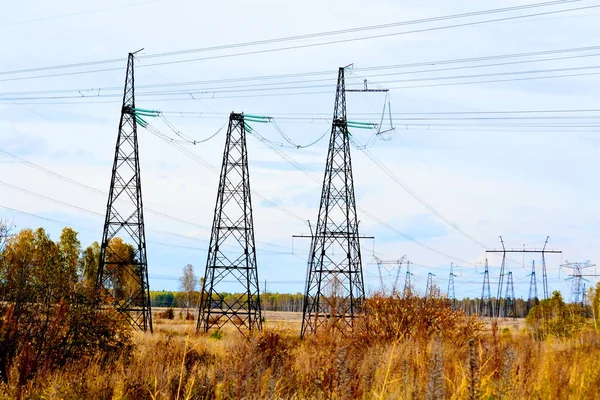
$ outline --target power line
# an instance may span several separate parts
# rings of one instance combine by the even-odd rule
[[[369,26],[308,34],[285,37],[232,44],[185,50],[141,56],[140,58],[152,58],[179,55],[219,50],[268,44],[296,40],[310,39],[319,37],[336,35],[366,31],[384,29],[401,26],[441,21],[459,18],[463,18],[495,13],[515,11],[526,9],[558,5],[581,1],[579,0],[560,0],[558,1],[553,1],[501,8],[435,17]]]
[[[67,207],[82,212],[99,217],[103,217],[105,216],[101,213],[77,206],[73,204],[58,200],[17,186],[1,181],[0,180],[0,185],[4,186],[28,195],[32,196]],[[187,239],[196,240],[204,242],[208,242],[208,240],[203,239],[186,235],[170,232],[164,230],[153,228],[148,228],[148,230],[154,231],[161,234],[174,236],[183,238]]]
[[[0,154],[17,162],[25,165],[33,169],[46,174],[63,181],[87,190],[99,195],[105,197],[108,195],[105,192],[80,182],[74,180],[65,176],[40,166],[32,162],[1,149],[0,150]],[[203,229],[210,230],[210,228],[206,226],[197,224],[190,221],[189,220],[176,217],[145,207],[144,208],[145,211],[179,222]]]
[[[275,97],[307,95],[327,94],[331,91],[290,92],[284,93],[249,94],[224,96],[214,96],[219,93],[260,92],[274,90],[293,90],[298,89],[331,87],[328,85],[313,85],[302,87],[290,87],[254,89],[226,90],[205,90],[202,92],[191,92],[194,94],[212,94],[212,97],[194,97],[150,99],[155,102],[166,101],[185,101],[196,100],[219,99],[248,98]],[[478,84],[534,80],[586,76],[591,76],[600,75],[600,72],[593,72],[589,73],[581,73],[521,78],[514,78],[493,80],[473,81],[404,86],[391,86],[387,89],[407,89],[437,87]],[[63,104],[105,104],[114,103],[117,101],[68,101],[66,102],[19,102],[19,105],[29,104],[31,105],[50,104],[54,105]],[[46,99],[75,99],[73,98],[85,99],[90,97],[65,96],[63,97],[49,97]],[[14,102],[14,100],[22,100],[27,98],[4,99],[0,98],[0,101],[5,101]],[[46,98],[40,97],[28,99],[31,100],[43,100]],[[190,94],[189,93],[175,94],[183,97]],[[453,76],[446,79],[456,79]],[[405,80],[402,82],[407,82],[410,80]]]
[[[521,57],[584,51],[600,50],[600,46],[589,46],[587,47],[571,48],[500,55],[446,60],[436,60],[424,62],[355,68],[354,71],[372,71],[418,67],[470,62],[476,62],[497,59]],[[143,89],[165,87],[192,86],[220,83],[228,83],[263,80],[284,79],[313,76],[332,75],[332,71],[314,71],[312,72],[302,72],[286,74],[267,75],[233,78],[227,78],[199,81],[173,82],[158,84],[137,85],[136,89]],[[583,54],[572,56],[515,61],[502,63],[464,66],[438,69],[430,69],[387,74],[372,75],[370,77],[400,74],[426,73],[462,69],[467,69],[528,63],[580,58],[596,56],[600,54]],[[85,88],[44,90],[38,91],[4,92],[3,95],[15,95],[61,93],[77,93],[81,96],[85,97],[84,93],[93,92],[120,91],[121,87],[114,86],[112,87]],[[306,82],[324,81],[322,80],[304,81]],[[91,95],[87,97],[95,97]]]
[[[35,214],[0,205],[0,208],[12,212],[51,222],[60,224],[95,233],[101,233],[101,231],[99,230],[65,222]],[[77,206],[44,196],[40,194],[33,192],[2,182],[0,182],[3,185],[46,200],[60,204],[94,215],[102,216],[101,214]],[[207,248],[194,247],[156,241],[152,240],[148,240],[147,242],[169,247],[183,248],[188,249],[202,251],[206,251]],[[147,228],[150,230],[162,234],[173,236],[182,237],[188,239],[205,242],[209,242],[206,240],[153,228]],[[288,252],[280,252],[268,250],[256,250],[264,254],[292,254]]]
[[[467,233],[454,223],[438,211],[415,192],[392,171],[367,149],[357,145],[357,141],[353,140],[355,146],[359,149],[379,168],[415,199],[448,225],[463,236],[472,242],[487,250],[487,246]]]
[[[163,62],[145,65],[147,66],[154,66],[167,65],[191,62],[203,61],[233,57],[244,56],[291,50],[336,44],[390,37],[401,35],[441,30],[453,28],[479,25],[489,23],[500,22],[538,16],[549,15],[566,12],[575,11],[580,11],[600,7],[600,5],[589,6],[567,9],[537,13],[487,20],[459,24],[428,28],[385,34],[376,35],[347,39],[293,46],[231,54],[192,59]],[[527,5],[521,7],[536,6],[534,5]],[[570,0],[573,1],[581,1],[579,0]]]
[[[186,149],[182,147],[178,143],[174,143],[173,140],[156,129],[148,125],[147,127],[149,131],[168,143],[200,164],[214,173],[219,175],[219,170],[198,156]],[[252,190],[253,195],[257,197],[270,206],[275,208],[303,222],[305,221],[305,219],[270,200]],[[0,149],[0,153],[11,158],[27,164],[33,166],[34,164],[20,158]],[[144,208],[148,211],[164,216],[167,214],[157,212],[147,208]],[[41,167],[35,165],[35,169],[42,171],[49,171]],[[91,189],[96,193],[100,192],[104,197],[106,194],[96,189]],[[65,180],[71,183],[75,181],[65,177],[61,177]],[[89,187],[85,184],[77,183],[78,186]],[[194,225],[202,227],[204,229],[210,229],[206,227],[194,224]],[[50,173],[55,176],[60,176],[60,174]],[[264,242],[256,241],[256,243],[262,243]],[[171,219],[175,217],[167,217]],[[273,244],[265,243],[271,245]]]
[[[214,80],[160,84],[138,85],[138,95],[148,96],[163,95],[182,95],[238,92],[231,89],[265,88],[263,87],[274,86],[272,90],[299,89],[328,87],[332,85],[308,85],[288,87],[276,87],[283,85],[297,85],[301,84],[333,81],[333,78],[326,78],[266,83],[248,84],[197,89],[177,89],[158,91],[146,91],[142,89],[190,86],[196,86],[213,83],[227,83],[276,79],[286,79],[290,77],[317,76],[331,73],[323,72],[303,73]],[[2,100],[68,99],[78,98],[120,97],[120,93],[110,93],[121,88],[113,87],[101,87],[97,88],[53,89],[38,91],[5,92],[2,96],[20,96],[16,98],[5,98]],[[596,66],[583,66],[576,67],[503,72],[435,77],[428,77],[399,80],[380,81],[379,84],[443,80],[450,79],[464,79],[511,75],[534,74],[540,73],[574,71],[600,68]],[[443,68],[366,75],[362,78],[375,78],[389,76],[426,73],[510,65],[537,62],[587,57],[600,56],[600,53],[573,56],[532,60],[526,60],[492,64],[472,65],[448,68]],[[22,97],[28,95],[43,95],[55,94],[55,96],[43,97]],[[67,94],[72,93],[68,96],[58,96],[58,94]],[[386,65],[378,69],[388,69]],[[238,90],[243,92],[248,90]]]
[[[161,132],[152,126],[148,125],[147,129],[153,134],[173,147],[180,152],[193,160],[215,174],[219,175],[220,171],[214,166],[203,159],[188,149],[173,141]],[[260,199],[265,203],[292,217],[304,222],[305,219],[272,201],[253,190],[251,191],[252,195]]]
[[[393,112],[392,116],[405,115],[448,115],[493,114],[519,114],[542,113],[570,113],[593,112],[600,112],[600,109],[557,109],[553,110],[508,110],[486,111],[447,111],[425,112]],[[161,111],[162,114],[179,114],[218,115],[222,116],[228,114],[224,112],[205,112],[183,111]],[[314,115],[330,115],[330,113],[316,112],[302,112],[300,113],[287,112],[283,113],[269,113],[279,118],[283,116]],[[373,115],[380,116],[380,113],[368,112],[357,112],[352,114],[356,116]]]
[[[488,10],[408,21],[358,28],[353,28],[340,31],[334,31],[272,39],[196,49],[184,50],[173,52],[152,54],[138,57],[139,58],[152,58],[235,48],[244,47],[333,35],[345,33],[387,28],[397,26],[431,22],[489,14],[556,5],[577,2],[582,0],[562,0],[556,1]],[[600,5],[587,6],[535,13],[450,25],[427,28],[409,31],[391,33],[339,40],[278,48],[192,59],[171,61],[144,65],[147,66],[154,66],[183,63],[238,56],[242,56],[311,47],[373,39],[415,33],[492,23],[567,12],[584,10],[599,7]],[[49,70],[71,68],[110,63],[124,60],[120,59],[102,60],[71,64],[58,65],[0,72],[0,75],[17,74]],[[70,75],[81,73],[92,73],[119,70],[124,68],[109,68],[100,70],[82,71],[60,74],[45,75],[30,77],[13,78],[8,80],[32,79]]]
[[[37,214],[31,213],[0,205],[0,209],[3,209],[15,213],[20,214],[54,223],[60,224],[66,226],[74,227],[78,229],[96,233],[101,233],[99,230],[68,223],[58,220],[42,216]],[[148,240],[147,242],[161,245],[169,247],[181,247],[183,246],[168,243]],[[187,247],[186,248],[201,250],[205,250],[207,249]]]
[[[51,176],[68,183],[87,190],[99,195],[106,197],[107,193],[72,179],[40,166],[32,162],[0,149],[0,155],[4,156],[17,162],[25,165],[33,169]],[[144,206],[144,211],[178,222],[206,230],[210,230],[210,228],[193,222],[188,219],[184,219],[172,216]],[[257,242],[264,245],[289,249],[289,247],[266,242],[257,241]],[[103,215],[92,211],[81,208],[80,211],[91,213],[103,216]],[[58,200],[53,199],[49,201],[57,202]],[[201,239],[189,237],[195,240],[201,240]],[[26,190],[24,189],[18,188],[18,190]],[[68,205],[74,207],[78,208],[80,207]],[[35,195],[44,197],[46,197],[41,195]]]
[[[414,238],[402,232],[391,225],[375,216],[363,208],[356,206],[358,211],[375,221],[382,226],[392,231],[402,237],[428,250],[453,260],[458,261],[464,264],[475,265],[474,263],[455,257],[421,242]],[[267,142],[261,141],[268,146],[267,147],[273,151],[296,169],[308,176],[309,178],[317,183],[320,183],[320,179],[296,161],[290,156],[273,147],[273,145]],[[255,134],[256,130],[252,132]]]
[[[517,116],[513,117],[507,116],[487,116],[465,117],[404,117],[405,114],[391,114],[397,118],[393,121],[403,125],[407,121],[488,121],[505,120],[509,121],[528,120],[536,121],[537,120],[586,120],[586,121],[600,118],[600,114],[596,115],[560,116],[543,115],[541,116]],[[292,122],[304,122],[309,121],[330,122],[331,118],[318,117],[314,116],[301,117],[293,116],[288,117],[284,116],[272,117],[271,122],[281,121]],[[222,119],[222,116],[200,116],[194,118],[205,119]],[[364,116],[371,117],[378,117],[381,115],[371,114],[364,114]],[[362,116],[359,114],[354,114],[358,117]],[[428,115],[436,115],[434,112]],[[290,143],[295,147],[296,143]],[[311,115],[307,113],[306,115]]]

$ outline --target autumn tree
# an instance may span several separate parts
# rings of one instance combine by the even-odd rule
[[[111,277],[109,284],[107,288],[113,297],[118,300],[130,299],[134,293],[138,292],[141,284],[140,277],[140,271],[136,269],[136,251],[132,244],[125,243],[119,236],[111,239],[108,246],[111,250],[106,252],[106,262],[105,266],[108,270],[107,276]]]
[[[587,296],[586,296],[590,304],[591,311],[595,328],[600,330],[600,282],[598,282],[595,287],[591,287],[588,292]]]
[[[91,287],[95,286],[97,277],[100,254],[100,246],[98,242],[94,242],[94,243],[86,248],[82,253],[81,257],[79,261],[78,272],[81,280]]]
[[[129,345],[129,329],[122,317],[112,311],[100,311],[96,306],[95,299],[80,281],[77,270],[80,263],[81,246],[76,232],[69,228],[64,228],[57,242],[53,242],[42,227],[35,230],[26,229],[10,237],[1,253],[0,274],[0,292],[2,299],[0,306],[0,379],[6,381],[10,367],[17,366],[19,383],[23,383],[39,371],[58,367],[75,358],[92,357],[99,351],[110,352],[119,351]]]
[[[184,302],[184,307],[186,310],[186,314],[189,313],[189,308],[194,307],[196,302],[197,292],[198,279],[194,273],[192,264],[187,264],[183,269],[182,275],[180,279],[180,289],[185,293]]]
[[[7,241],[10,236],[10,227],[7,221],[3,219],[0,218],[0,254],[1,254]]]

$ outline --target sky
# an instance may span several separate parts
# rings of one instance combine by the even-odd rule
[[[16,2],[4,3],[0,23],[3,53],[0,62],[0,216],[14,224],[14,231],[42,226],[56,240],[65,225],[77,229],[84,247],[101,238],[119,117],[127,54],[136,51],[136,106],[161,111],[167,119],[151,119],[150,124],[168,138],[181,140],[177,133],[203,144],[168,143],[142,127],[138,132],[151,290],[177,290],[183,267],[190,262],[199,276],[204,274],[227,122],[230,111],[274,117],[275,124],[251,124],[256,133],[248,136],[248,153],[261,291],[303,292],[309,241],[291,236],[310,233],[307,221],[316,224],[338,68],[346,65],[346,87],[361,88],[366,78],[370,88],[387,88],[386,93],[347,93],[348,120],[379,123],[378,129],[351,131],[356,146],[351,149],[356,198],[361,234],[376,238],[362,240],[362,263],[368,293],[381,286],[375,256],[387,262],[381,272],[388,289],[398,275],[393,260],[410,259],[416,288],[423,292],[429,272],[444,292],[447,288],[450,264],[454,262],[456,297],[480,297],[486,249],[500,248],[500,235],[508,248],[541,248],[549,235],[548,247],[564,253],[546,256],[549,287],[570,296],[569,270],[559,266],[566,261],[599,260],[596,170],[600,169],[600,106],[596,88],[600,86],[598,1],[577,0],[524,8],[526,1],[312,1],[196,2],[188,0],[104,1],[101,7],[69,0]],[[513,272],[516,297],[528,297],[532,261],[536,261],[539,294],[542,290],[539,254],[509,255],[505,270]],[[501,257],[488,253],[493,294],[496,290]],[[341,30],[347,32],[271,42],[275,39]],[[289,146],[279,129],[295,144],[317,143],[304,149]],[[406,264],[401,266],[399,283],[403,284]],[[513,7],[513,11],[476,12]],[[289,160],[299,163],[305,170],[299,171]]]

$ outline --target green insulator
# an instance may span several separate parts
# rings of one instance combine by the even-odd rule
[[[267,123],[270,121],[267,119],[260,119],[248,118],[244,118],[245,121],[260,123]]]
[[[151,110],[139,108],[133,108],[133,109],[136,113],[139,112],[152,113],[159,114],[159,111],[155,110]]]
[[[375,124],[370,122],[352,121],[347,121],[347,124],[350,125],[359,125],[370,126],[374,126]]]
[[[271,118],[267,116],[262,116],[247,114],[243,114],[244,119],[248,118],[261,119],[265,119],[269,120]]]

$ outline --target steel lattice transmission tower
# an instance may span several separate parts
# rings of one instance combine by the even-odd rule
[[[308,333],[315,333],[321,325],[327,322],[335,329],[342,331],[353,328],[354,320],[360,313],[365,296],[359,237],[350,149],[350,135],[348,129],[344,67],[339,68],[331,135],[330,139],[317,224],[312,236],[304,301],[301,337]]]
[[[528,314],[532,307],[536,305],[539,301],[537,287],[537,283],[535,266],[535,262],[533,259],[532,264],[532,270],[530,274],[529,273],[530,278],[530,282],[529,293],[527,304],[527,312]]]
[[[483,283],[479,315],[483,317],[493,317],[493,311],[490,286],[489,271],[488,261],[486,258],[485,265]]]
[[[246,120],[252,120],[252,117],[237,113],[231,113],[226,138],[210,242],[204,279],[201,294],[197,330],[207,331],[213,327],[219,328],[229,321],[234,323],[242,333],[244,328],[249,330],[262,329],[261,310],[251,198],[246,140]],[[224,291],[237,293],[237,298],[225,301]]]
[[[502,312],[504,299],[502,296],[502,292],[505,274],[504,272],[508,253],[519,253],[523,254],[528,253],[542,254],[542,275],[544,298],[548,297],[547,271],[545,258],[546,254],[559,254],[563,252],[559,250],[546,250],[547,245],[550,238],[548,236],[545,241],[542,249],[528,248],[524,247],[519,249],[507,249],[501,235],[500,240],[502,245],[502,249],[486,250],[486,253],[502,253],[502,262],[498,282],[498,288],[496,300],[495,316],[499,317],[503,315]]]
[[[455,279],[453,279],[457,276],[454,274],[454,267],[452,262],[451,261],[450,270],[450,271],[448,283],[448,289],[447,294],[449,299],[451,303],[451,307],[454,309],[456,304],[455,289]]]
[[[506,260],[506,249],[502,238],[500,235],[500,239],[503,249],[502,254],[502,261],[498,281],[498,286],[496,300],[496,308],[495,312],[498,319],[501,315],[503,305],[506,312],[506,305],[502,303],[506,300],[502,296],[502,292],[504,280]]]
[[[403,263],[406,256],[402,256],[399,260],[382,260],[375,256],[374,257],[375,261],[378,267],[378,271],[380,282],[380,289],[382,294],[385,295],[387,294],[387,289],[385,285],[382,270],[383,265],[394,265],[396,268],[396,272],[394,282],[391,289],[390,295],[394,295],[398,293],[398,283],[400,276],[402,263]],[[387,270],[388,274],[391,271]]]
[[[410,269],[411,262],[407,260],[407,269],[406,273],[405,278],[403,293],[403,298],[407,298],[410,294],[414,294],[412,292],[413,289],[411,279],[412,275],[413,275]]]
[[[436,275],[430,272],[429,271],[427,278],[425,297],[429,298],[434,296],[434,291],[435,289],[433,281],[433,277]]]
[[[568,261],[561,265],[561,267],[569,268],[573,270],[573,272],[567,280],[572,280],[572,285],[571,302],[583,305],[585,298],[585,285],[584,281],[589,281],[582,276],[595,276],[595,274],[591,275],[584,275],[583,272],[584,269],[596,266],[589,261],[583,262],[568,262]]]
[[[512,271],[509,271],[507,275],[507,281],[504,305],[504,317],[508,318],[509,317],[516,318],[515,307],[515,298],[514,289],[513,276]]]
[[[152,320],[150,299],[141,184],[141,179],[138,144],[134,84],[134,53],[130,53],[128,57],[124,93],[117,139],[102,240],[96,286],[99,292],[101,304],[113,306],[124,315],[134,328],[152,331]]]

